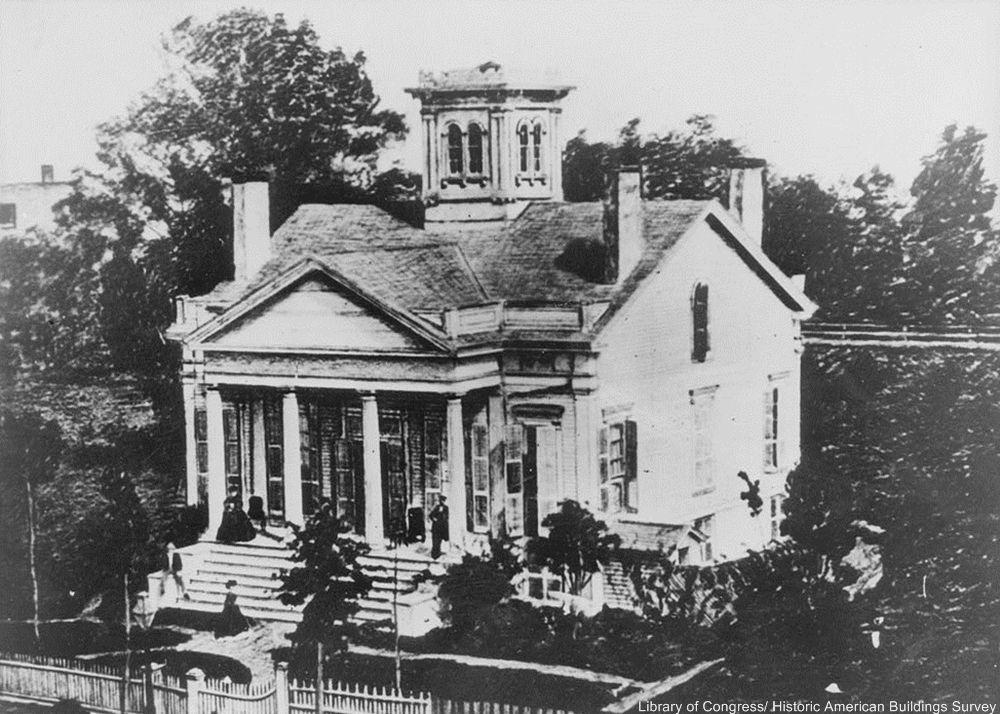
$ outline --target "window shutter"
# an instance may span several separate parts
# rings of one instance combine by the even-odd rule
[[[608,451],[609,436],[608,429],[606,426],[599,428],[598,435],[599,476],[600,480],[600,510],[607,511],[609,506],[608,483],[609,474]]]
[[[477,425],[472,425],[468,433],[468,439],[465,451],[466,460],[465,469],[465,476],[464,480],[465,484],[466,528],[467,532],[472,532],[474,528],[474,519],[473,512],[474,508],[473,497],[473,478],[472,473],[474,466],[474,452],[476,441],[476,433]],[[452,505],[454,508],[457,504]]]
[[[764,392],[763,407],[763,423],[764,427],[763,434],[763,468],[765,472],[770,470],[772,466],[771,460],[773,435],[772,436],[771,404],[771,389],[769,388]]]
[[[774,436],[776,443],[775,466],[780,469],[785,463],[785,440],[784,435],[788,428],[782,428],[781,417],[781,392],[780,387],[774,387],[774,414],[773,427],[775,432]]]
[[[467,451],[469,461],[466,476],[467,525],[470,531],[486,532],[489,526],[489,493],[490,483],[489,436],[487,424],[473,424],[470,430],[470,447]]]
[[[633,511],[638,510],[637,465],[637,423],[628,419],[625,423],[625,504],[627,509]]]
[[[506,488],[505,507],[505,519],[509,535],[521,535],[524,531],[524,428],[518,424],[504,426],[504,452]]]
[[[710,349],[708,325],[708,300],[709,294],[708,285],[699,282],[695,288],[692,306],[693,342],[692,359],[696,362],[704,362]]]

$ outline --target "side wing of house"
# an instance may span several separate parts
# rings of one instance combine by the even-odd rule
[[[598,360],[600,428],[597,438],[600,465],[598,502],[609,517],[627,522],[692,526],[697,538],[677,546],[691,562],[736,557],[771,540],[787,473],[799,459],[799,311],[747,261],[730,235],[703,217],[692,227],[601,335]],[[762,510],[755,518],[740,494],[748,489],[739,472],[760,483]]]

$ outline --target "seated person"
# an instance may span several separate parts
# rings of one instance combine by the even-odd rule
[[[216,540],[224,543],[252,541],[256,534],[255,530],[248,516],[242,509],[242,500],[237,493],[231,492],[225,503],[222,521],[216,533]]]

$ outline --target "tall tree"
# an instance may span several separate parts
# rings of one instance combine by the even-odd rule
[[[934,153],[923,158],[921,171],[911,186],[912,208],[902,219],[908,258],[906,305],[911,319],[921,321],[973,321],[988,313],[996,313],[998,301],[996,263],[1000,252],[1000,233],[992,229],[989,214],[996,200],[997,186],[984,178],[983,151],[986,134],[970,126],[961,134],[953,123],[943,131],[940,144]]]
[[[5,408],[0,410],[0,476],[3,480],[3,493],[12,495],[21,490],[24,495],[25,517],[25,528],[27,535],[27,563],[31,586],[33,622],[35,641],[39,645],[40,596],[37,561],[37,490],[40,484],[51,478],[58,466],[62,443],[60,431],[57,425],[44,419],[34,412],[17,413]]]
[[[121,117],[105,123],[98,129],[100,171],[78,173],[74,193],[59,206],[59,223],[68,243],[93,244],[97,249],[97,284],[89,289],[98,299],[101,335],[117,368],[146,376],[153,384],[171,380],[176,360],[162,334],[172,318],[172,299],[177,293],[202,294],[232,275],[231,216],[225,182],[235,177],[268,176],[276,186],[279,222],[295,207],[281,197],[303,182],[326,185],[332,196],[362,201],[366,196],[388,197],[407,177],[397,170],[382,178],[376,162],[385,146],[406,134],[402,115],[381,108],[366,70],[364,55],[325,49],[308,21],[290,26],[283,17],[240,8],[202,24],[188,17],[162,39],[169,71]],[[76,283],[95,277],[81,267]]]
[[[545,567],[561,578],[567,593],[580,596],[602,564],[607,564],[613,552],[620,543],[620,536],[608,532],[606,523],[598,519],[586,508],[572,499],[560,502],[558,510],[546,516],[541,525],[548,530],[548,535],[534,539],[529,543],[528,556],[535,564]]]
[[[297,647],[310,649],[318,647],[337,652],[346,649],[349,639],[357,630],[352,618],[359,607],[358,600],[366,594],[373,584],[357,560],[369,551],[368,545],[347,535],[329,502],[325,500],[309,518],[304,527],[295,529],[292,560],[300,564],[283,574],[278,598],[286,605],[305,605],[302,620],[290,638]]]

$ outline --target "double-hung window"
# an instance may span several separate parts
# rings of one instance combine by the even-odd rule
[[[785,433],[787,429],[787,417],[782,410],[782,394],[784,390],[783,375],[770,378],[764,394],[763,409],[764,407],[763,420],[764,425],[763,444],[764,448],[763,465],[765,472],[772,472],[780,470],[783,466],[785,447]]]
[[[265,446],[265,464],[267,483],[267,503],[270,514],[275,517],[281,517],[284,513],[283,415],[281,399],[275,398],[266,398],[263,403],[264,440]]]
[[[628,420],[609,423],[599,431],[600,483],[600,500],[601,510],[608,513],[629,512],[638,512],[637,457],[637,429],[636,422]]]
[[[770,534],[772,540],[779,540],[781,537],[780,527],[783,519],[783,508],[784,496],[779,494],[771,497],[770,502]]]
[[[715,470],[715,398],[716,386],[689,391],[692,410],[693,474],[693,494],[697,496],[714,490]]]
[[[713,545],[712,541],[714,533],[714,515],[707,515],[694,521],[694,534],[699,544],[700,556],[703,563],[711,562],[713,558]]]
[[[489,527],[489,432],[486,423],[473,423],[469,433],[469,452],[466,484],[467,502],[467,527],[474,532],[486,532]]]

